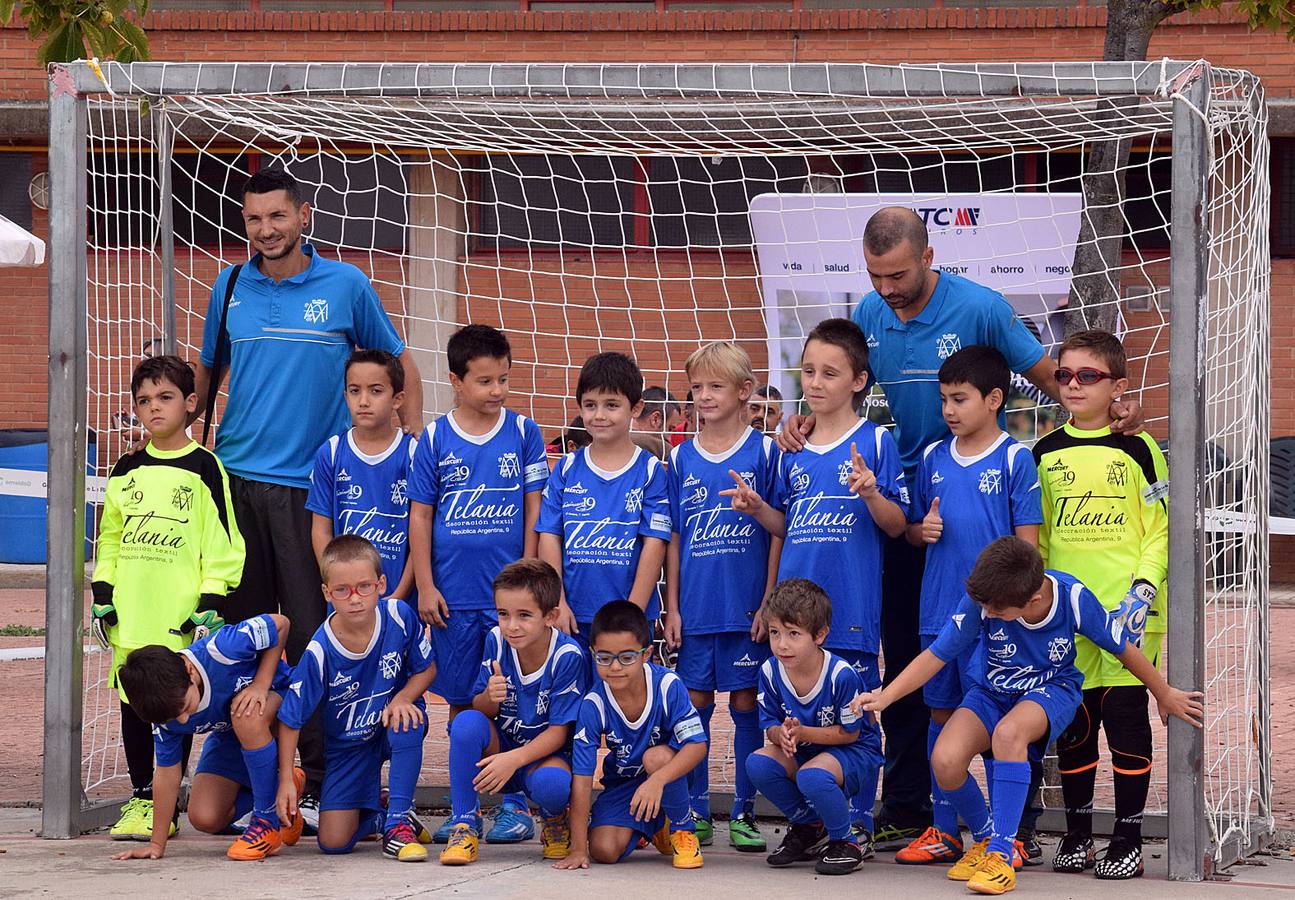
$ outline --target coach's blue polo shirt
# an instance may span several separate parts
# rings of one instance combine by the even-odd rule
[[[1012,370],[1021,374],[1042,359],[1045,349],[1017,317],[1009,302],[1000,293],[952,273],[941,272],[931,299],[918,315],[905,324],[874,290],[863,297],[851,315],[867,337],[870,374],[883,389],[896,424],[894,434],[907,477],[913,479],[923,448],[949,434],[942,416],[937,374],[943,361],[965,345],[990,345],[1002,352]],[[1000,414],[1000,428],[1006,419]]]
[[[229,396],[217,435],[216,452],[228,471],[248,479],[308,489],[314,454],[328,438],[348,428],[349,416],[344,397],[344,364],[353,348],[382,349],[398,355],[405,349],[367,276],[352,264],[321,258],[309,244],[302,244],[310,263],[302,273],[277,283],[259,270],[260,253],[244,265],[236,282],[228,317],[228,339],[223,356],[230,375]],[[214,365],[216,342],[227,283],[232,269],[225,269],[214,284],[204,328],[201,362],[209,368]]]

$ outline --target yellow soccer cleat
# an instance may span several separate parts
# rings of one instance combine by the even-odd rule
[[[660,829],[652,835],[651,844],[657,849],[660,854],[673,857],[674,851],[670,836],[669,821],[667,817]]]
[[[139,798],[132,798],[123,805],[119,819],[110,830],[109,835],[112,840],[128,840],[151,841],[153,801]]]
[[[672,864],[675,869],[694,869],[702,867],[703,861],[699,840],[694,832],[683,830],[669,833],[669,839],[672,849]]]
[[[570,853],[570,828],[568,811],[563,811],[560,815],[542,818],[541,837],[544,859],[555,860],[566,858]]]
[[[958,881],[969,881],[978,869],[987,851],[989,839],[974,842],[946,874],[948,879]]]
[[[439,860],[442,865],[453,866],[467,865],[476,861],[478,857],[479,838],[475,830],[466,824],[459,824],[452,828],[446,847],[440,854]]]
[[[988,852],[984,856],[977,871],[967,882],[967,886],[973,893],[999,895],[1014,890],[1016,881],[1015,871],[1011,863],[998,852]]]

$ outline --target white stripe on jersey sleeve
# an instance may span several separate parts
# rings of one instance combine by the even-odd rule
[[[1029,456],[1032,465],[1032,455],[1024,445],[1019,443],[1015,443],[1009,446],[1007,455],[1008,471],[1009,477],[1014,471],[1015,459],[1018,454],[1024,452]]]
[[[207,644],[207,651],[213,660],[223,665],[234,665],[235,661],[225,656],[219,649],[215,640],[210,640]]]
[[[874,430],[874,440],[876,456],[876,462],[879,466],[882,453],[882,437],[884,429],[877,427]]]
[[[941,439],[928,444],[924,449],[922,455],[923,461],[944,441]]]
[[[605,732],[607,721],[606,710],[601,697],[594,690],[585,695],[585,699],[591,701],[599,712],[600,729]]]
[[[832,692],[835,692],[837,685],[837,680],[841,674],[842,668],[851,669],[850,665],[844,660],[840,658],[836,658],[829,675],[829,680]]]
[[[567,474],[574,463],[577,455],[585,448],[581,448],[566,455],[561,462],[561,466],[563,475]]]
[[[404,634],[406,631],[406,627],[397,605],[404,602],[396,598],[388,598],[386,602],[386,611],[389,616],[401,630]]]
[[[329,453],[329,457],[331,462],[335,463],[337,450],[340,442],[340,435],[334,435],[328,439]]]
[[[1076,632],[1078,631],[1081,623],[1081,612],[1080,599],[1083,586],[1080,582],[1075,582],[1071,587],[1070,591],[1069,602],[1074,615]]]
[[[549,670],[551,673],[556,671],[558,661],[567,655],[575,654],[578,658],[581,653],[580,648],[572,644],[560,644],[552,655],[549,661]]]
[[[667,670],[663,677],[661,678],[658,692],[661,700],[662,711],[667,717],[670,712],[668,704],[669,702],[669,689],[675,682],[682,683],[676,674],[672,671]],[[649,696],[649,705],[652,699]]]
[[[314,656],[320,676],[321,684],[324,679],[325,661],[324,649],[318,641],[312,640],[308,645],[305,652]]]

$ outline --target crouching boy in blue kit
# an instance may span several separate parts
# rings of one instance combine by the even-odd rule
[[[182,747],[185,736],[207,734],[190,793],[188,813],[192,826],[201,832],[218,833],[249,811],[253,814],[248,827],[226,853],[233,860],[260,860],[299,840],[304,822],[299,814],[279,816],[273,796],[277,783],[277,747],[272,729],[288,679],[288,668],[281,659],[290,621],[278,614],[266,614],[224,627],[179,652],[157,644],[132,650],[118,671],[119,682],[136,714],[154,725],[155,760],[153,829],[150,844],[114,855],[113,859],[163,858],[182,781]],[[289,766],[285,775],[299,793],[306,781],[303,770]]]
[[[324,593],[335,609],[313,636],[292,675],[279,717],[284,726],[279,746],[280,782],[278,800],[279,813],[294,812],[300,795],[289,777],[300,730],[323,702],[322,724],[325,740],[325,771],[322,785],[318,842],[323,853],[349,853],[360,839],[381,830],[384,855],[400,861],[423,861],[428,857],[417,836],[424,830],[413,816],[413,795],[421,765],[426,719],[423,696],[436,675],[431,646],[416,611],[404,601],[383,597],[386,589],[381,556],[371,543],[357,535],[341,535],[329,542],[321,557]],[[390,798],[384,815],[380,800],[382,763],[390,758]]]
[[[850,800],[872,778],[882,762],[880,729],[857,714],[849,705],[863,682],[849,662],[822,648],[832,623],[832,606],[826,593],[816,584],[800,577],[780,582],[763,607],[773,657],[761,666],[758,700],[760,720],[771,745],[758,750],[746,759],[747,771],[757,788],[787,816],[790,826],[782,843],[766,860],[777,868],[816,858],[815,871],[825,875],[842,875],[858,870],[866,854],[851,832]]]
[[[570,855],[554,864],[559,869],[587,868],[590,860],[611,864],[625,859],[636,849],[640,838],[649,838],[661,854],[671,856],[675,868],[692,869],[703,865],[689,804],[687,775],[707,754],[704,728],[682,682],[673,672],[646,661],[652,646],[648,621],[639,605],[622,599],[603,605],[592,618],[590,637],[598,680],[581,704],[573,744]],[[602,762],[602,793],[591,807],[593,777],[599,747],[604,737],[609,751]]]
[[[442,865],[464,865],[476,861],[478,849],[479,792],[521,794],[537,804],[543,817],[541,836],[545,859],[563,859],[569,852],[570,837],[567,810],[571,789],[570,736],[587,684],[589,662],[576,640],[556,629],[561,591],[561,579],[552,567],[539,559],[523,559],[506,566],[493,581],[498,624],[487,633],[472,709],[461,712],[450,725],[449,764],[452,808],[451,829],[447,848],[439,855]]]
[[[856,709],[877,715],[892,702],[921,687],[949,661],[978,646],[984,666],[983,681],[969,690],[940,735],[932,755],[932,767],[942,789],[977,841],[948,874],[949,879],[963,881],[976,893],[1001,894],[1014,889],[1020,853],[1013,846],[1030,781],[1029,755],[1038,754],[1069,725],[1082,701],[1083,678],[1075,664],[1075,635],[1080,634],[1118,658],[1155,696],[1163,720],[1172,715],[1200,728],[1202,693],[1172,689],[1136,645],[1130,642],[1118,610],[1109,612],[1081,582],[1064,572],[1045,570],[1037,549],[1019,538],[1007,535],[992,542],[980,555],[966,585],[967,594],[934,643],[920,655],[884,690],[861,695],[855,702]],[[994,756],[990,808],[968,768],[971,758],[992,748]]]

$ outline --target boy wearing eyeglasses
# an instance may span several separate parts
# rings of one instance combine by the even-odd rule
[[[348,854],[359,840],[377,831],[383,834],[383,855],[399,861],[425,861],[428,855],[418,837],[424,830],[413,814],[413,795],[421,765],[426,719],[423,697],[436,673],[432,648],[415,608],[386,594],[381,555],[371,543],[357,535],[341,535],[331,540],[322,553],[323,593],[334,609],[314,635],[293,672],[278,716],[283,726],[279,740],[279,792],[276,805],[282,820],[295,815],[300,797],[291,774],[300,731],[322,704],[325,761],[317,840],[325,854]],[[385,811],[380,801],[382,763],[390,758],[389,799]]]
[[[1089,587],[1107,610],[1118,610],[1126,631],[1154,666],[1158,664],[1166,624],[1164,592],[1168,548],[1167,468],[1164,456],[1150,434],[1112,433],[1111,406],[1128,388],[1126,355],[1119,339],[1107,332],[1092,330],[1074,334],[1062,344],[1056,378],[1071,421],[1038,441],[1033,450],[1041,484],[1043,518],[1039,546],[1047,567],[1071,573]],[[1150,781],[1152,744],[1147,689],[1112,656],[1081,636],[1076,638],[1076,664],[1084,676],[1083,702],[1069,728],[1056,740],[1068,828],[1052,863],[1055,871],[1080,873],[1094,866],[1097,878],[1124,879],[1142,875],[1141,819]],[[1092,809],[1098,754],[1098,730],[1104,728],[1112,756],[1116,817],[1111,840],[1102,859],[1096,861],[1092,836]]]
[[[590,860],[614,865],[635,851],[641,838],[649,839],[661,854],[671,856],[674,868],[699,869],[703,861],[690,808],[687,774],[706,757],[707,744],[703,725],[682,681],[672,672],[648,661],[653,639],[646,616],[637,604],[622,599],[603,605],[594,615],[589,632],[597,681],[581,703],[573,743],[569,855],[553,865],[559,869],[587,869]],[[603,790],[596,802],[590,803],[598,751],[604,738],[609,752],[603,759],[600,782]]]

